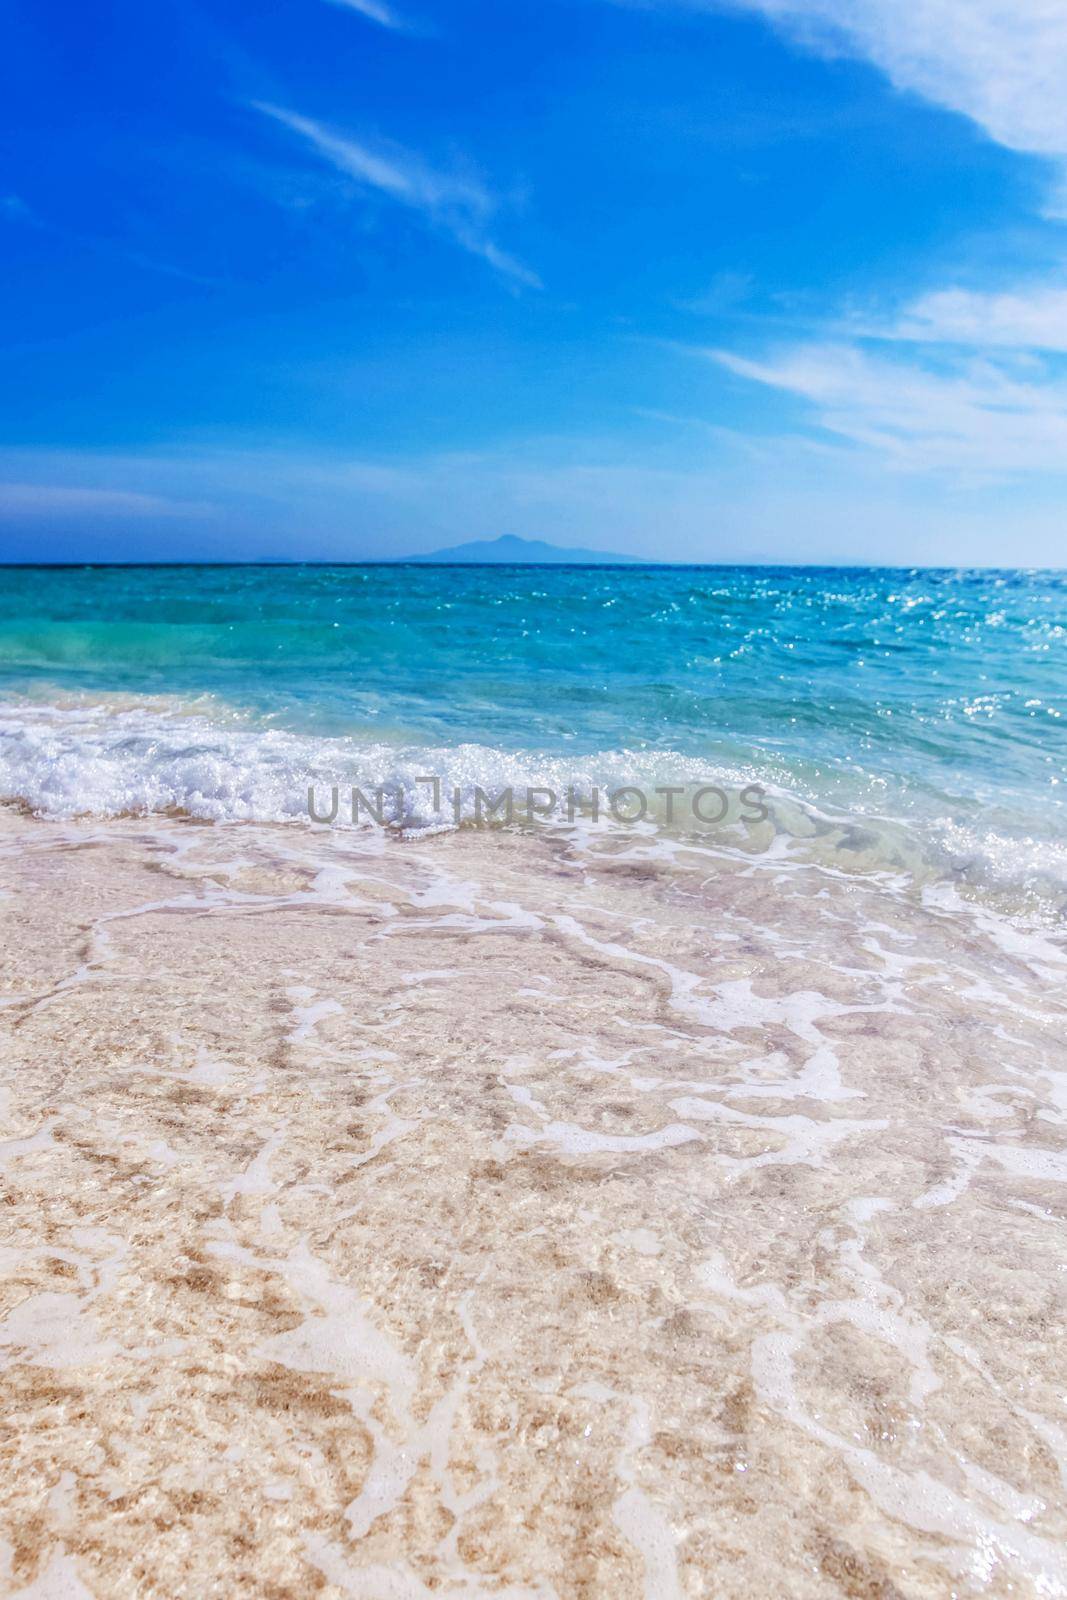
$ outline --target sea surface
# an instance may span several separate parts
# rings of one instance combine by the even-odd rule
[[[850,865],[934,874],[1055,916],[1067,893],[1067,575],[1047,572],[713,567],[590,568],[298,566],[0,568],[0,794],[43,815],[181,813],[212,820],[307,821],[308,786],[315,783],[325,810],[331,785],[394,786],[387,812],[408,827],[447,827],[471,817],[474,786],[538,785],[588,798],[593,788],[719,783],[732,797],[754,782],[767,790],[774,833],[848,856]],[[650,793],[650,819],[664,824],[663,801]],[[443,780],[440,792],[415,780],[431,773]]]
[[[1067,834],[1062,799],[1067,583],[1055,574],[820,570],[221,567],[0,572],[0,965],[0,1157],[5,1183],[0,1379],[15,1444],[0,1459],[0,1590],[25,1596],[364,1595],[639,1600],[1067,1600]],[[477,826],[477,789],[649,789],[643,821],[565,814]],[[402,799],[397,823],[311,824],[306,796],[390,784]],[[656,787],[720,785],[731,801],[721,824],[674,815]],[[742,804],[748,787],[764,790],[766,816]]]

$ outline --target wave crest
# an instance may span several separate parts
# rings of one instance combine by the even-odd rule
[[[901,818],[837,807],[752,765],[696,762],[672,750],[608,750],[569,759],[535,751],[510,751],[478,744],[430,747],[301,734],[265,725],[220,705],[126,696],[105,704],[72,696],[55,703],[0,704],[0,798],[47,818],[183,815],[216,823],[302,823],[309,826],[309,787],[315,790],[317,811],[329,812],[333,786],[339,791],[336,827],[376,827],[363,807],[353,821],[350,794],[355,787],[372,801],[376,790],[386,789],[385,822],[407,831],[436,831],[475,821],[499,821],[477,791],[491,797],[510,787],[519,807],[527,789],[551,790],[561,802],[553,816],[539,815],[538,823],[568,821],[564,798],[570,787],[578,793],[578,822],[588,822],[588,802],[594,788],[601,794],[601,818],[607,822],[606,796],[631,785],[648,797],[647,825],[663,827],[672,820],[657,788],[717,786],[729,796],[729,809],[712,831],[725,843],[819,863],[845,872],[902,874],[914,882],[945,881],[1060,916],[1067,894],[1067,843],[1009,827],[990,827],[945,816]],[[756,785],[766,798],[767,819],[755,824],[742,803],[743,790]],[[709,832],[695,821],[687,799],[675,802],[674,827]]]

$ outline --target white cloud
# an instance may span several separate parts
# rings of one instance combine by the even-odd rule
[[[117,489],[24,482],[0,482],[0,516],[53,518],[57,516],[105,515],[109,517],[183,517],[210,514],[213,508],[202,503],[169,499],[158,495]]]
[[[1064,0],[683,0],[702,9],[743,9],[760,13],[811,49],[859,56],[880,68],[898,89],[917,93],[935,104],[966,115],[997,142],[1013,150],[1057,158],[1067,157],[1067,11]]]
[[[376,151],[313,120],[268,104],[256,103],[256,108],[305,140],[317,154],[341,172],[405,205],[448,233],[462,248],[484,260],[502,275],[528,287],[541,287],[537,275],[495,244],[487,229],[497,202],[476,179],[436,172],[414,155],[395,146],[386,151]]]
[[[905,307],[895,322],[882,329],[863,330],[875,337],[892,340],[1067,353],[1067,288],[1056,286],[1037,286],[1027,289],[998,292],[977,292],[955,287],[927,293]]]
[[[402,18],[389,6],[376,0],[331,0],[331,3],[353,10],[365,17],[389,29],[402,30],[406,25]]]
[[[900,469],[947,472],[970,482],[1023,473],[1067,474],[1067,382],[1045,364],[983,359],[941,359],[932,364],[871,353],[853,344],[814,343],[798,345],[760,362],[722,351],[709,352],[716,361],[740,376],[791,394],[810,404],[819,427],[878,454]]]
[[[32,513],[5,519],[0,547],[5,559],[35,560],[46,529],[51,551],[71,560],[138,559],[146,554],[144,523],[135,515],[76,515],[77,500],[51,498],[55,487],[94,486],[88,504],[99,510],[155,499],[175,506],[176,516],[152,536],[152,554],[159,559],[275,558],[356,559],[431,549],[504,533],[685,560],[895,561],[907,564],[1063,564],[1062,492],[1053,480],[1026,494],[1016,480],[948,493],[912,474],[885,472],[880,456],[832,445],[815,455],[794,439],[775,440],[773,462],[731,449],[697,449],[691,437],[676,452],[604,439],[542,437],[459,453],[424,452],[384,459],[319,448],[248,451],[205,447],[202,439],[147,454],[0,449],[0,477],[21,486]],[[218,509],[214,518],[178,517],[178,501],[196,495]]]

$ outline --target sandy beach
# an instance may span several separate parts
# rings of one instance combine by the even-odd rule
[[[6,811],[0,818],[3,1097],[3,1588],[21,1596],[519,1597],[1043,1597],[1067,1593],[1067,1427],[1064,1422],[1065,958],[1062,941],[907,885],[792,858],[624,835],[534,838],[481,829],[419,840],[173,820],[47,823]]]

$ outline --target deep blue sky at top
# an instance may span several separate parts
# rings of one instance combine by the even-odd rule
[[[607,4],[607,0],[410,0],[392,26],[329,0],[52,4],[16,0],[5,51],[0,216],[5,288],[0,305],[0,554],[12,559],[387,554],[506,532],[691,559],[1060,560],[1067,416],[1061,349],[1050,335],[999,340],[992,352],[945,324],[944,294],[961,294],[975,323],[994,294],[1056,308],[1066,230],[1045,202],[1056,181],[1047,154],[1009,148],[973,118],[897,87],[861,52],[818,48],[747,10]],[[1005,405],[1013,413],[1006,447],[996,442]]]

